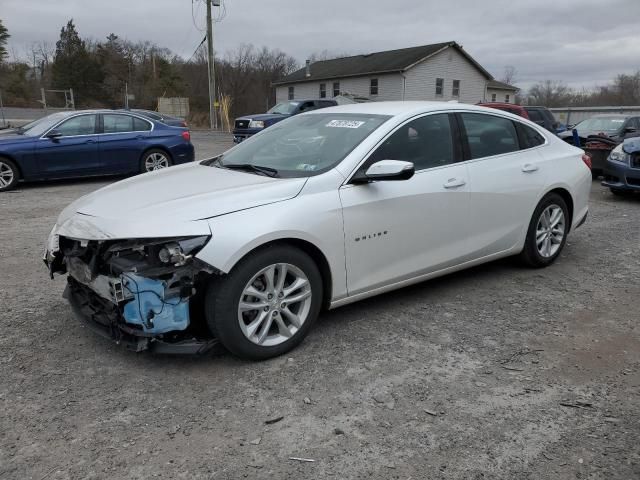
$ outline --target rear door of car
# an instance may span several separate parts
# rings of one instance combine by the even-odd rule
[[[146,146],[146,140],[153,128],[151,121],[142,117],[123,113],[102,113],[100,122],[101,130],[99,145],[101,168],[104,173],[113,174],[139,172],[141,156]]]
[[[67,177],[91,175],[100,173],[100,161],[98,151],[99,136],[97,132],[98,115],[94,113],[88,113],[73,116],[64,120],[55,126],[38,139],[35,146],[35,154],[40,170],[45,177],[52,178],[63,178]],[[55,130],[61,136],[54,138],[48,138],[47,135]]]
[[[465,151],[469,172],[470,220],[470,241],[473,248],[473,258],[480,258],[508,250],[516,245],[529,222],[539,196],[546,183],[547,171],[545,160],[538,150],[547,140],[534,129],[516,121],[495,115],[468,112],[457,114],[466,139]],[[537,136],[538,140],[526,144],[521,131],[521,124],[531,136]]]

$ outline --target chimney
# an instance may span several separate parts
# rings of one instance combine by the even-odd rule
[[[306,62],[306,71],[305,75],[306,77],[310,77],[311,75],[311,70],[310,65],[311,63],[309,59],[307,59]]]

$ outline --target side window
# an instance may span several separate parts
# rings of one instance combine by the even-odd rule
[[[505,96],[505,103],[509,103],[510,101],[510,96],[511,95],[507,94]]]
[[[459,97],[460,93],[460,80],[453,80],[452,85],[452,97]]]
[[[491,96],[491,102],[496,102],[497,95],[494,92]]]
[[[320,101],[319,104],[319,108],[324,108],[331,107],[336,105],[336,103],[332,101]]]
[[[436,96],[441,96],[443,95],[444,83],[444,79],[442,78],[437,78],[436,81],[436,90],[435,92]]]
[[[421,117],[402,126],[389,137],[384,142],[371,156],[367,162],[368,166],[377,161],[388,159],[414,162],[415,170],[420,170],[454,163],[454,155],[449,114],[435,114]]]
[[[315,109],[314,102],[310,101],[309,101],[301,104],[298,110],[299,110],[300,113],[307,111],[309,111]]]
[[[288,89],[288,98],[289,100],[293,100],[294,98],[294,88],[293,86],[289,86]]]
[[[470,151],[471,159],[475,159],[480,158],[503,154],[519,150],[519,146],[517,134],[515,126],[512,121],[501,117],[486,114],[466,113],[462,113],[461,116],[465,129]]]
[[[82,115],[80,116],[74,117],[60,124],[55,130],[59,131],[64,136],[91,135],[96,133],[95,127],[96,119],[96,115]]]
[[[126,115],[112,114],[103,114],[103,129],[104,133],[121,133],[134,131],[133,120],[134,117]]]
[[[325,83],[321,83],[320,85],[319,83],[319,98],[326,98],[326,85]]]
[[[527,110],[529,117],[530,120],[535,123],[539,125],[544,125],[544,118],[542,114],[537,110],[530,109],[532,110]]]
[[[531,148],[542,145],[546,142],[544,136],[534,129],[528,126],[518,122],[516,122],[518,133],[520,139],[520,143],[521,149],[526,149]]]
[[[333,92],[333,97],[339,96],[340,94],[340,83],[338,82],[334,82],[332,86]]]
[[[151,130],[151,124],[148,122],[142,119],[135,117],[133,117],[133,123],[134,131],[147,131]]]
[[[373,96],[378,95],[378,80],[377,78],[373,78],[371,79],[370,80],[370,95]]]

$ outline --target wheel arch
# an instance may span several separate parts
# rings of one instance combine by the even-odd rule
[[[154,144],[155,145],[150,145],[145,147],[142,152],[139,159],[141,161],[143,161],[144,157],[149,151],[154,150],[160,150],[167,154],[168,155],[170,160],[173,162],[173,156],[171,152],[166,146]]]
[[[19,163],[15,158],[10,155],[3,152],[0,152],[0,159],[3,158],[10,161],[15,165],[18,170],[18,180],[22,180],[24,179],[24,175],[21,167]]]
[[[557,186],[545,192],[545,193],[540,199],[540,201],[549,194],[553,193],[557,194],[561,196],[565,202],[569,211],[569,216],[570,220],[569,225],[569,231],[570,231],[574,221],[574,202],[573,197],[570,192],[566,187],[562,186]]]
[[[284,237],[269,240],[254,246],[246,251],[243,251],[232,264],[225,269],[229,271],[235,267],[235,265],[248,255],[275,245],[288,245],[296,248],[304,252],[311,257],[320,271],[323,284],[323,309],[328,309],[332,299],[333,285],[333,276],[328,258],[319,247],[309,240],[297,237]]]

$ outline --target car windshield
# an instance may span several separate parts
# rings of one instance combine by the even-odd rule
[[[39,136],[46,132],[50,128],[59,122],[67,116],[68,116],[68,112],[59,112],[47,116],[29,123],[25,125],[19,129],[19,133],[29,136]]]
[[[286,102],[279,103],[267,111],[267,113],[276,114],[284,114],[288,115],[293,113],[296,108],[300,103],[296,101],[292,101]]]
[[[578,131],[591,131],[614,132],[619,130],[623,125],[626,119],[625,117],[594,117],[579,123],[576,127]]]
[[[294,116],[269,128],[247,140],[215,159],[215,165],[230,168],[241,166],[248,167],[259,167],[273,171],[274,176],[287,177],[306,177],[323,173],[336,165],[368,136],[390,117],[381,115],[316,113],[307,115]],[[205,166],[214,163],[205,160]]]

